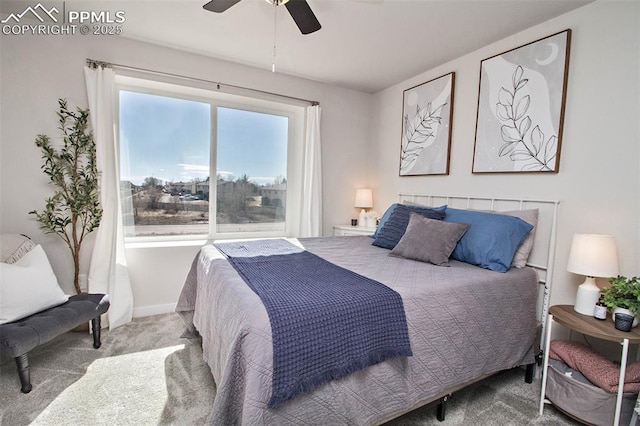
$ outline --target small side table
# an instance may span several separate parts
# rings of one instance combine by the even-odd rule
[[[334,232],[334,236],[345,236],[366,235],[370,235],[375,234],[376,228],[361,227],[348,225],[333,225]]]
[[[631,332],[623,332],[616,329],[613,322],[609,316],[604,320],[599,320],[591,316],[585,315],[575,312],[572,305],[555,305],[550,308],[545,339],[544,361],[542,383],[540,401],[539,414],[542,415],[545,403],[553,403],[545,398],[547,379],[547,372],[549,365],[549,347],[551,338],[552,324],[557,323],[579,333],[600,339],[620,343],[622,346],[618,392],[617,395],[614,419],[614,426],[619,424],[622,401],[624,379],[626,368],[629,344],[640,344],[640,327],[633,328]]]

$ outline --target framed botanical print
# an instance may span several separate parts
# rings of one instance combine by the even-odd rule
[[[558,172],[562,137],[571,33],[569,29],[484,60],[481,64],[473,166],[473,173],[520,172]]]
[[[453,105],[455,74],[453,72],[403,91],[403,110],[400,165],[399,176],[432,175],[445,175],[449,173],[449,167]]]

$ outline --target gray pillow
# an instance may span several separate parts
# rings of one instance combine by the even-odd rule
[[[401,239],[391,252],[392,255],[403,257],[409,259],[427,262],[437,265],[448,266],[448,260],[457,243],[471,225],[464,223],[459,223],[445,222],[427,218],[415,213],[411,213],[408,225],[404,234]]]
[[[20,234],[2,234],[0,237],[0,262],[12,264],[16,262],[37,245],[29,238]]]
[[[511,265],[519,269],[525,267],[534,243],[535,235],[538,219],[538,209],[532,209],[528,210],[519,210],[503,212],[498,212],[498,213],[507,215],[517,217],[534,226],[533,229],[528,233],[524,240],[518,248],[515,254]]]
[[[406,231],[411,213],[418,213],[423,216],[428,218],[440,220],[446,216],[443,208],[432,208],[420,206],[410,206],[402,204],[397,204],[385,223],[377,231],[372,244],[376,246],[389,249],[393,249],[400,240]]]

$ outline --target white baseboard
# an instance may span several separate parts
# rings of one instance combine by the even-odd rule
[[[137,307],[133,309],[133,318],[143,317],[162,314],[174,312],[176,307],[176,303],[171,303],[173,304],[157,305]]]

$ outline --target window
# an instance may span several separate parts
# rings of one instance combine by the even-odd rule
[[[288,117],[224,107],[217,107],[217,135],[216,224],[218,233],[226,233],[236,231],[275,231],[284,233],[286,213]]]
[[[299,200],[303,108],[205,90],[122,77],[119,81],[119,128],[121,193],[125,237],[153,237],[185,239],[189,236],[213,238],[296,235]]]

